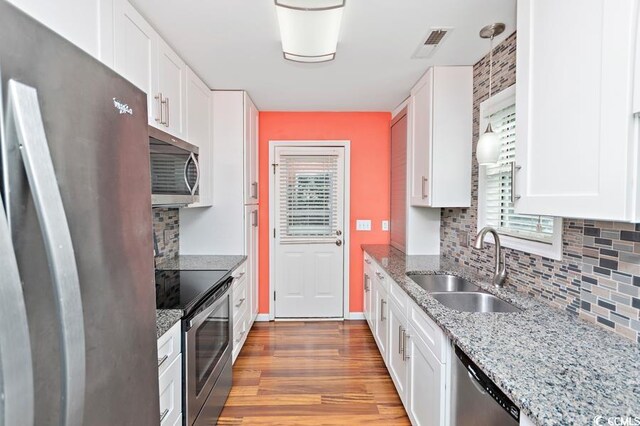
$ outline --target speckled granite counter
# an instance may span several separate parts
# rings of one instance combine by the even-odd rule
[[[177,270],[232,270],[238,267],[248,257],[239,255],[180,255],[156,266],[156,269]]]
[[[408,256],[387,245],[362,245],[363,250],[373,257],[404,290],[485,373],[538,425],[592,425],[594,417],[631,416],[640,417],[640,346],[549,306],[522,293],[507,289],[495,289],[472,269],[443,256]],[[520,313],[463,313],[446,308],[405,275],[409,272],[429,273],[450,273],[470,279],[482,288],[523,309]]]
[[[175,324],[181,320],[182,314],[182,310],[178,309],[157,309],[156,312],[157,338],[159,338],[171,328]]]

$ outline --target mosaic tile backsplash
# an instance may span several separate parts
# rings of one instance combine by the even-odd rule
[[[158,248],[158,252],[155,257],[155,261],[156,265],[160,265],[165,261],[179,255],[179,209],[175,208],[153,208],[153,224],[154,232]]]
[[[640,343],[640,225],[626,223],[594,221],[566,218],[563,221],[563,259],[558,261],[508,248],[504,249],[508,274],[507,284],[546,302],[634,341]],[[441,220],[441,252],[477,269],[490,277],[493,273],[493,249],[475,250],[470,244],[467,248],[462,244],[469,236],[473,239],[477,232],[478,186],[478,165],[474,159],[472,175],[472,203],[470,208],[443,209]],[[494,94],[515,84],[516,32],[494,49],[493,80]],[[474,65],[473,158],[479,133],[479,104],[488,97],[489,54]]]

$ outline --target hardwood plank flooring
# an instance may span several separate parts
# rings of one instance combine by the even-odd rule
[[[411,425],[368,327],[365,321],[346,321],[342,322],[265,322],[255,323],[235,364],[233,386],[218,423],[222,425]]]

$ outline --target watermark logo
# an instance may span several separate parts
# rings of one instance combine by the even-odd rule
[[[598,415],[594,417],[593,422],[593,426],[640,426],[640,417],[622,416],[610,417],[606,417]]]
[[[114,107],[118,109],[120,114],[128,114],[133,115],[133,111],[131,107],[130,108],[128,104],[123,103],[119,101],[115,98],[113,98]]]

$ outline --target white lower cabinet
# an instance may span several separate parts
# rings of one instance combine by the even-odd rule
[[[365,266],[364,279],[363,277],[364,304],[364,316],[368,323],[369,327],[373,329],[372,324],[372,315],[371,317],[372,309],[373,296],[372,279],[372,273],[370,269]]]
[[[234,364],[244,344],[255,319],[252,307],[252,286],[251,276],[248,269],[248,261],[246,261],[233,272],[234,280],[232,287],[233,298],[231,307],[232,311],[231,316],[233,323],[232,358]]]
[[[388,332],[388,350],[387,367],[401,399],[406,406],[407,403],[407,388],[409,368],[408,360],[409,353],[406,346],[408,331],[408,327],[406,314],[393,299],[390,301],[388,315],[389,319],[388,323],[389,327]]]
[[[374,307],[375,311],[375,330],[372,329],[382,357],[386,360],[388,342],[387,338],[388,334],[388,298],[386,290],[378,277],[372,281],[374,282],[374,297],[375,303]]]
[[[160,410],[160,415],[161,425],[174,425],[182,423],[182,365],[181,342],[181,322],[178,322],[163,335],[157,341],[158,355],[159,386]]]
[[[449,358],[450,344],[443,332],[409,297],[383,270],[378,264],[365,254],[365,315],[384,361],[409,417],[413,425],[442,426],[448,424],[447,405],[447,363]],[[367,287],[371,296],[370,310],[367,310]]]
[[[445,425],[445,374],[446,370],[445,364],[440,362],[423,341],[418,331],[410,325],[409,330],[409,337],[407,341],[407,349],[409,366],[407,397],[405,404],[406,411],[413,425],[428,426]]]

